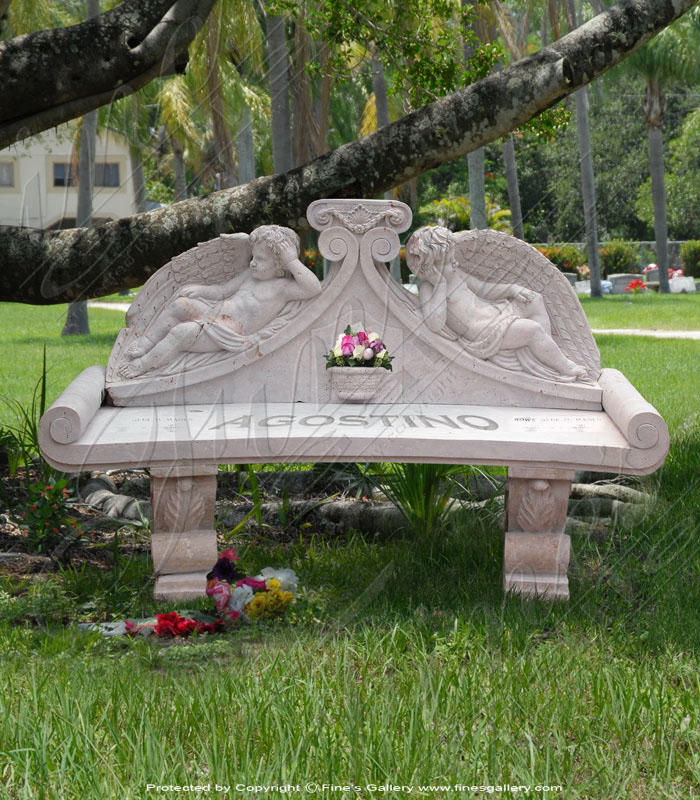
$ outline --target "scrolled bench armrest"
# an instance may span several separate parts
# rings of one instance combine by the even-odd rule
[[[604,409],[633,448],[638,451],[649,451],[649,456],[640,456],[645,461],[658,451],[662,462],[668,450],[669,436],[667,425],[656,409],[650,404],[643,397],[619,370],[607,368],[602,371],[599,380],[599,384],[603,390],[602,404]],[[640,458],[628,457],[628,463],[632,466],[637,466]]]
[[[45,413],[40,422],[40,439],[46,441],[50,440],[59,444],[68,444],[77,441],[100,407],[104,398],[106,369],[102,366],[92,366],[85,369],[74,379]]]

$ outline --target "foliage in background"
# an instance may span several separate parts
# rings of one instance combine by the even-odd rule
[[[568,273],[577,273],[577,268],[582,266],[585,262],[585,258],[579,249],[574,245],[560,245],[558,246],[539,246],[535,248],[554,264],[560,271]]]
[[[696,278],[700,278],[700,240],[689,240],[680,245],[680,256],[683,267],[684,275]]]
[[[618,74],[602,76],[589,89],[591,142],[597,194],[596,205],[600,239],[643,240],[653,240],[652,217],[638,216],[634,201],[637,189],[648,179],[647,132],[640,110],[644,95],[643,79]],[[545,144],[529,134],[515,138],[519,180],[526,239],[531,242],[555,241],[562,242],[581,242],[585,240],[584,219],[580,187],[580,169],[576,125],[572,124]],[[688,89],[680,87],[667,97],[665,127],[668,137],[677,136],[688,113],[695,107],[697,100]],[[491,149],[494,161],[486,168],[503,173],[498,153]],[[700,227],[694,223],[694,233],[687,231],[690,238],[700,238]],[[673,215],[672,200],[669,192],[669,213]],[[695,191],[690,180],[687,193]],[[673,236],[678,236],[671,225]],[[505,196],[500,202],[506,204]]]
[[[669,235],[670,239],[700,239],[700,112],[696,109],[686,116],[681,129],[674,132],[678,135],[669,144],[669,153],[666,160],[665,179]],[[651,190],[651,180],[647,179],[636,190],[635,212],[649,227],[653,227],[653,208]]]
[[[434,200],[419,207],[415,224],[428,224],[444,226],[454,231],[470,229],[470,202],[467,196],[451,194],[449,191],[446,197]],[[486,201],[486,213],[488,228],[512,234],[512,229],[510,223],[511,210],[502,208],[487,196]]]
[[[637,254],[634,248],[627,243],[619,241],[612,241],[607,243],[599,248],[601,270],[604,275],[621,273],[638,272],[640,268]]]
[[[347,51],[350,45],[359,46],[369,53],[373,51],[385,65],[392,68],[393,79],[391,87],[394,92],[406,91],[414,108],[457,89],[465,87],[487,74],[501,53],[500,45],[480,42],[473,30],[474,10],[471,4],[457,4],[448,0],[418,0],[408,3],[367,0],[360,4],[350,4],[340,0],[323,0],[315,5],[312,14],[301,15],[298,0],[276,0],[268,5],[272,12],[285,13],[294,18],[303,18],[303,24],[313,39],[326,42],[329,47],[325,68],[321,63],[308,64],[307,68],[317,72],[324,68],[334,71],[339,78],[347,76]],[[473,49],[469,61],[464,63],[464,41]]]

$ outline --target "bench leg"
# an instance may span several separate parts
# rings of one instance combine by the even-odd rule
[[[543,595],[552,598],[569,598],[567,571],[570,557],[570,537],[564,533],[570,489],[574,474],[573,470],[546,469],[517,467],[509,469],[506,498],[504,563],[504,589],[530,596]]]
[[[181,600],[205,595],[206,575],[217,561],[217,546],[214,518],[217,466],[206,466],[151,468],[151,492],[153,511],[153,523],[151,543],[152,557],[156,579],[154,595],[158,600]]]

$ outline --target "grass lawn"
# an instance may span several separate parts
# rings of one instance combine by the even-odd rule
[[[290,619],[256,624],[230,636],[202,637],[180,645],[109,640],[64,626],[67,620],[150,613],[149,561],[124,552],[107,572],[74,569],[29,585],[0,580],[0,798],[137,799],[174,795],[146,785],[212,786],[192,795],[205,798],[444,798],[484,796],[455,785],[530,785],[530,792],[499,791],[497,796],[617,800],[697,797],[700,778],[700,493],[699,361],[696,341],[599,336],[603,365],[619,367],[668,420],[674,442],[665,467],[644,483],[657,494],[647,519],[603,538],[572,537],[571,602],[551,603],[503,596],[501,589],[502,533],[489,515],[465,516],[432,539],[367,538],[352,532],[337,536],[241,536],[235,543],[251,575],[266,564],[292,566],[301,577],[302,592]],[[15,397],[26,396],[37,378],[45,336],[56,393],[85,365],[104,362],[122,317],[115,312],[90,313],[97,334],[84,341],[59,339],[61,321],[56,309],[31,310],[32,325],[19,329],[30,309],[4,306],[1,358]],[[298,784],[299,791],[261,790],[246,786]],[[305,783],[353,787],[312,792]],[[412,792],[367,787],[412,784]],[[534,788],[561,785],[561,792]]]
[[[117,333],[124,324],[124,314],[118,311],[95,309],[89,311],[91,335],[61,337],[67,305],[31,306],[20,304],[5,303],[0,305],[0,396],[17,400],[25,406],[30,404],[33,391],[41,375],[43,350],[46,344],[48,399],[49,405],[82,369],[95,364],[106,364]],[[5,404],[0,404],[0,424],[12,422],[15,418],[13,411]]]
[[[689,294],[663,295],[651,292],[638,295],[607,295],[600,299],[585,297],[580,298],[590,324],[593,329],[606,328],[611,329],[622,328],[659,329],[668,330],[700,330],[700,292]]]

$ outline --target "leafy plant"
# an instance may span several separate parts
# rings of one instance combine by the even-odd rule
[[[69,515],[70,511],[67,505],[69,494],[65,480],[61,479],[55,483],[32,485],[28,487],[29,500],[27,504],[19,506],[16,519],[26,536],[27,545],[33,553],[50,553],[70,535],[82,535],[82,530],[75,517]]]
[[[700,278],[700,240],[689,240],[681,244],[680,249],[680,256],[683,267],[684,274],[696,278]]]
[[[421,537],[436,533],[444,524],[451,508],[454,485],[451,480],[451,476],[464,471],[464,467],[459,465],[433,464],[393,463],[382,465],[375,465],[374,470],[380,473],[379,483],[385,494],[400,509],[413,531]]]
[[[568,245],[550,246],[540,246],[535,248],[541,253],[561,271],[568,273],[576,273],[578,268],[585,264],[584,256],[576,245]]]
[[[607,243],[599,248],[601,270],[605,275],[639,271],[638,257],[634,249],[628,243],[617,241],[612,241]]]

